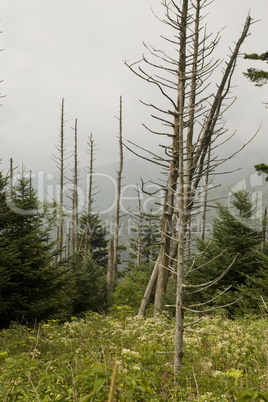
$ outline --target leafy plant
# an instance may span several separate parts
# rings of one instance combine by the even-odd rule
[[[268,392],[260,392],[256,390],[248,389],[243,389],[237,396],[237,402],[254,401],[254,400],[258,401],[262,401],[267,402],[268,400]]]
[[[32,328],[15,324],[0,332],[0,401],[68,401],[107,401],[115,360],[120,361],[116,387],[115,399],[119,401],[131,400],[136,401],[173,401],[178,400],[190,402],[204,401],[217,402],[256,400],[267,402],[265,390],[267,383],[268,318],[259,319],[255,317],[233,320],[228,320],[221,316],[204,317],[195,327],[193,332],[190,326],[185,329],[185,364],[180,373],[178,379],[174,380],[173,357],[174,320],[165,315],[159,316],[157,320],[150,318],[144,319],[130,314],[129,308],[123,307],[105,317],[95,313],[87,313],[84,319],[75,318],[62,324],[57,320],[50,320]],[[185,316],[186,325],[198,318]],[[259,391],[252,391],[254,386]]]

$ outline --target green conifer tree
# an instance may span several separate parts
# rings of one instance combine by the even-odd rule
[[[61,314],[67,314],[71,305],[70,295],[68,295],[66,274],[53,264],[54,245],[51,241],[49,235],[50,228],[45,226],[45,215],[38,212],[38,198],[31,184],[31,180],[22,172],[13,189],[13,197],[7,197],[7,180],[1,176],[1,205],[0,210],[1,232],[0,246],[1,266],[1,271],[5,272],[7,279],[0,289],[0,297],[4,302],[5,308],[1,310],[1,327],[6,326],[15,319],[20,322],[24,319],[28,321],[41,320]]]
[[[6,196],[7,186],[8,180],[6,176],[0,170],[0,327],[2,318],[9,307],[9,300],[5,299],[5,294],[8,292],[10,279],[11,274],[10,273],[12,266],[16,261],[16,251],[14,245],[8,241],[8,239],[5,235],[5,228],[9,219],[10,211],[7,205]]]
[[[235,198],[233,202],[237,209],[238,213],[236,216],[229,208],[218,205],[218,218],[214,219],[211,237],[206,242],[198,238],[197,243],[199,254],[194,265],[189,268],[189,273],[186,278],[189,284],[207,283],[219,277],[229,265],[231,269],[217,282],[212,286],[205,288],[201,293],[191,289],[186,296],[188,303],[194,305],[198,303],[202,303],[214,298],[230,286],[232,287],[219,298],[214,301],[214,305],[222,305],[234,301],[241,296],[249,296],[249,294],[245,289],[250,290],[254,285],[255,278],[261,278],[263,268],[267,273],[268,261],[266,256],[260,252],[260,246],[262,238],[261,232],[254,229],[253,223],[250,219],[250,213],[253,207],[249,200],[249,193],[242,190],[234,194]],[[244,299],[239,304],[228,307],[229,312],[233,312],[239,308],[245,306]],[[243,294],[240,292],[243,288]],[[253,309],[257,306],[252,306]]]
[[[71,257],[71,267],[73,271],[74,282],[75,284],[72,296],[73,312],[74,315],[80,315],[88,311],[102,311],[106,309],[106,270],[98,265],[93,259],[89,253],[85,259],[77,253]]]
[[[88,227],[87,224],[87,214],[85,213],[79,218],[79,229],[80,227],[79,236],[79,252],[82,253],[84,252],[85,233],[86,229],[88,233],[88,250],[92,260],[96,262],[99,266],[103,267],[107,267],[107,260],[108,256],[107,247],[108,243],[107,236],[107,229],[102,221],[99,217],[99,214],[91,214],[89,220]]]
[[[261,173],[263,173],[267,175],[265,179],[267,182],[268,180],[268,165],[263,163],[255,165],[254,166],[254,167],[258,174],[261,175]]]
[[[158,254],[161,234],[160,230],[160,226],[159,217],[151,211],[147,212],[142,213],[141,242],[140,247],[141,256],[141,260],[143,264],[150,264],[156,260]],[[131,259],[135,260],[137,257],[137,247],[138,249],[137,238],[130,240],[130,248],[132,251],[130,255]],[[132,229],[133,233],[137,234],[138,229],[134,228],[136,229]],[[133,262],[129,265],[133,266]]]
[[[251,82],[255,83],[256,86],[262,86],[268,82],[268,72],[261,69],[251,68],[247,69],[247,72],[243,73]],[[262,61],[267,63],[268,61],[268,52],[264,52],[266,53],[258,54],[255,53],[251,54],[245,54],[243,58],[248,59],[255,61]]]

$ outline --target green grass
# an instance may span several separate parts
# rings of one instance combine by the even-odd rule
[[[188,327],[185,333],[184,365],[178,377],[174,378],[173,367],[173,348],[174,330],[173,321],[162,315],[157,321],[152,318],[144,319],[124,314],[124,308],[120,308],[117,314],[105,317],[97,314],[88,314],[85,319],[75,319],[60,325],[55,319],[33,329],[17,325],[0,332],[0,401],[107,401],[110,385],[113,366],[116,359],[120,361],[115,400],[123,401],[219,401],[254,400],[267,400],[263,394],[264,399],[260,399],[260,392],[264,392],[268,387],[268,319],[250,317],[246,319],[228,320],[220,316],[203,318],[196,326]],[[243,389],[245,399],[236,397]],[[258,390],[255,394],[244,389]],[[189,322],[196,319],[192,317],[185,320]]]

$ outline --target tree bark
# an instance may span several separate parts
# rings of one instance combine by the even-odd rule
[[[123,148],[122,125],[122,98],[120,95],[120,105],[119,128],[119,157],[120,155],[119,169],[117,173],[117,192],[115,212],[114,238],[114,242],[113,243],[114,247],[113,254],[113,265],[114,267],[113,280],[114,282],[117,278],[118,264],[118,254],[119,232],[120,210],[121,190],[121,186],[123,166]]]
[[[73,199],[72,218],[72,252],[74,253],[78,251],[78,170],[77,149],[77,119],[75,120],[74,137],[74,168],[73,189]]]
[[[211,59],[207,61],[207,57],[211,55],[218,41],[218,36],[207,45],[208,36],[204,27],[204,37],[200,39],[202,17],[200,11],[207,5],[207,1],[196,0],[192,1],[182,0],[179,7],[176,1],[163,0],[163,4],[166,9],[166,18],[163,22],[175,29],[174,39],[164,38],[167,42],[178,45],[179,61],[176,60],[165,52],[147,46],[149,53],[162,61],[157,65],[144,56],[141,61],[128,66],[136,75],[159,88],[166,101],[172,104],[171,108],[162,109],[152,104],[145,104],[162,114],[160,118],[153,115],[164,126],[171,130],[166,134],[161,131],[148,130],[155,134],[166,135],[172,139],[172,144],[165,147],[165,154],[163,158],[148,151],[151,157],[161,162],[162,166],[168,169],[168,176],[163,207],[161,231],[162,235],[159,253],[138,314],[143,315],[157,276],[155,300],[155,314],[162,312],[162,303],[166,288],[172,253],[176,251],[176,299],[174,355],[174,371],[181,369],[183,354],[183,339],[185,267],[187,257],[186,250],[186,241],[200,183],[206,171],[206,160],[210,158],[211,146],[225,131],[223,125],[220,129],[216,125],[222,114],[223,102],[229,92],[232,78],[240,48],[248,33],[251,19],[247,18],[243,31],[226,65],[222,78],[216,89],[215,95],[206,95],[207,86],[203,83],[209,79],[214,70],[219,64]],[[141,67],[136,66],[142,62],[157,70],[155,74],[148,73]],[[170,94],[173,89],[177,100],[174,101]],[[163,72],[163,77],[160,76],[159,71]]]
[[[205,176],[204,189],[203,208],[202,214],[201,231],[201,237],[203,241],[205,239],[206,223],[207,208],[208,194],[209,179],[210,163],[211,147],[211,143],[208,150],[207,163],[207,167]]]
[[[266,240],[267,224],[267,207],[265,207],[265,209],[263,217],[262,234],[263,234],[262,249],[263,254],[266,250]]]
[[[161,255],[159,254],[156,262],[153,269],[151,276],[144,294],[142,300],[139,310],[138,315],[145,317],[146,311],[146,309],[148,305],[151,294],[157,280],[158,275],[159,263],[160,259],[161,261]]]
[[[114,273],[114,242],[113,238],[111,238],[108,244],[108,257],[107,276],[107,299],[108,305],[110,305],[112,292],[113,291]]]
[[[88,196],[87,211],[87,215],[85,231],[85,240],[84,255],[84,259],[86,259],[87,255],[90,250],[89,231],[90,229],[90,219],[92,211],[92,194],[93,174],[93,167],[94,147],[94,142],[92,138],[92,133],[91,135],[88,143],[89,147],[90,160],[89,175],[89,185]]]
[[[56,262],[58,263],[62,260],[63,238],[63,224],[64,226],[63,217],[63,204],[64,182],[64,164],[65,160],[64,153],[65,148],[64,147],[64,107],[65,105],[64,98],[62,98],[61,109],[61,115],[60,120],[61,118],[60,129],[60,139],[59,146],[56,147],[59,152],[59,157],[55,157],[58,165],[58,168],[60,173],[59,194],[59,199],[57,199],[57,238],[56,242],[57,246]]]
[[[137,185],[138,203],[139,214],[138,229],[137,248],[137,264],[136,262],[138,269],[141,265],[141,252],[142,234],[143,220],[143,216],[141,206],[141,202],[139,190],[138,186]]]

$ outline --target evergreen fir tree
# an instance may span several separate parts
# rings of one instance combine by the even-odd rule
[[[45,319],[67,311],[71,307],[65,280],[65,273],[59,270],[53,263],[53,254],[54,246],[49,237],[49,229],[45,225],[45,216],[38,212],[38,200],[36,194],[31,185],[31,181],[22,172],[13,191],[13,198],[6,197],[7,181],[2,178],[1,183],[1,207],[0,211],[1,229],[0,251],[1,259],[1,271],[5,271],[8,281],[1,285],[0,296],[4,302],[5,308],[1,310],[1,327],[6,326],[13,320],[21,321],[25,319],[31,321]]]
[[[118,282],[114,292],[112,300],[113,302],[113,306],[129,306],[133,309],[134,313],[138,313],[139,308],[142,298],[150,277],[153,267],[153,263],[142,263],[138,268],[135,264],[125,271],[124,271],[122,279]],[[153,302],[154,293],[153,291],[150,298],[150,302]]]
[[[257,86],[261,86],[267,83],[268,81],[268,72],[261,69],[252,68],[248,68],[246,73],[242,73],[252,82]],[[243,58],[248,59],[255,61],[263,61],[267,63],[268,61],[268,52],[264,52],[266,53],[258,54],[255,53],[251,54],[245,54]]]
[[[5,235],[5,228],[9,219],[10,211],[7,205],[6,195],[7,189],[7,185],[8,181],[6,176],[0,170],[0,327],[1,327],[2,318],[9,307],[9,300],[5,299],[5,294],[8,292],[10,279],[11,274],[10,271],[13,265],[16,261],[17,254],[14,246],[8,239]]]
[[[258,174],[261,175],[261,173],[263,173],[267,175],[265,179],[267,182],[268,180],[268,165],[263,163],[255,165],[254,166],[254,167]]]
[[[262,237],[261,232],[254,229],[249,218],[251,208],[249,200],[249,194],[242,190],[235,194],[235,198],[234,203],[240,214],[236,216],[228,208],[218,205],[218,218],[214,219],[211,239],[206,241],[199,239],[197,241],[197,245],[200,255],[196,257],[196,262],[190,271],[187,277],[188,283],[195,284],[206,283],[215,279],[229,266],[232,265],[229,271],[216,283],[212,286],[207,288],[201,292],[191,291],[188,292],[187,299],[190,304],[205,302],[213,298],[228,287],[232,286],[229,291],[213,302],[219,305],[229,303],[233,301],[241,295],[241,289],[249,288],[253,287],[254,279],[260,277],[261,268],[267,271],[267,257],[260,252],[260,245]],[[243,305],[243,301],[236,306],[234,304],[227,309],[233,312],[236,308]]]
[[[141,260],[143,264],[147,265],[156,260],[158,254],[159,248],[160,238],[161,236],[159,222],[159,217],[151,212],[143,213],[142,214],[141,242]],[[130,248],[132,251],[130,256],[134,261],[137,257],[137,239],[130,239]],[[138,230],[136,229],[132,229],[133,233],[137,234]],[[130,264],[133,266],[133,263]]]
[[[105,269],[97,265],[89,253],[84,260],[78,252],[71,257],[71,268],[72,268],[75,286],[74,287],[74,291],[72,295],[73,313],[75,315],[80,315],[88,311],[103,311],[106,307],[106,274]]]
[[[99,219],[99,214],[90,214],[89,225],[90,226],[86,227],[87,219],[87,214],[85,213],[79,218],[79,229],[80,227],[79,236],[79,252],[83,253],[84,249],[85,235],[85,231],[88,230],[88,238],[89,246],[88,248],[91,259],[96,262],[99,266],[103,267],[107,267],[107,256],[108,254],[107,249],[108,241],[106,237],[107,233],[107,229],[100,218]]]

